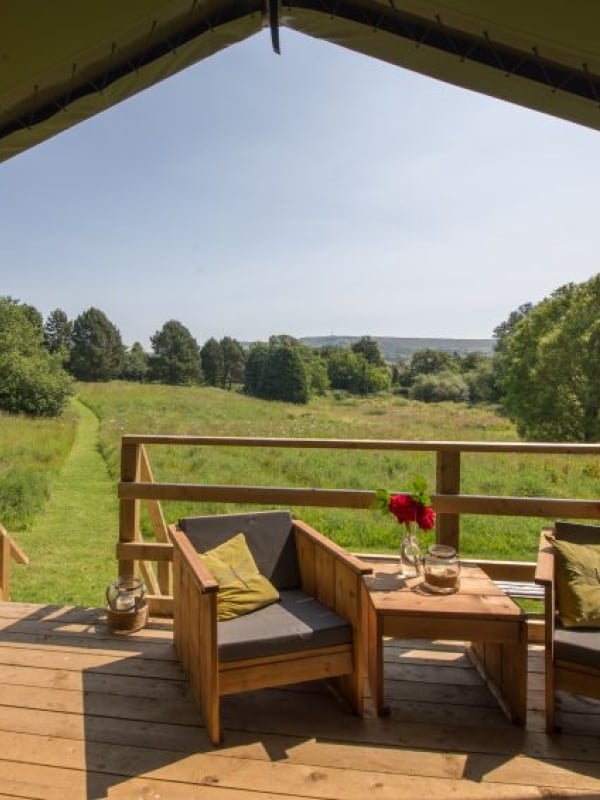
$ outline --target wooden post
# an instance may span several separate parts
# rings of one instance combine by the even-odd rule
[[[460,483],[461,455],[460,451],[450,451],[442,450],[437,452],[436,459],[436,494],[455,495],[460,494]],[[458,514],[451,514],[445,513],[437,515],[437,527],[436,538],[439,543],[451,546],[459,550],[459,538],[460,518]]]
[[[134,542],[138,536],[139,526],[139,499],[120,499],[119,526],[119,542]],[[121,456],[121,482],[138,482],[140,478],[140,445],[122,443]],[[119,576],[133,576],[135,572],[135,564],[133,560],[119,560]]]
[[[9,601],[9,573],[11,553],[10,540],[4,529],[0,525],[0,601]]]

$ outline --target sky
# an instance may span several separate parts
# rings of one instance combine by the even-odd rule
[[[232,336],[242,341],[266,340],[271,334],[486,338],[522,303],[539,301],[567,282],[583,282],[599,271],[598,190],[600,183],[600,134],[576,125],[455,87],[282,28],[280,57],[272,52],[268,30],[250,38],[0,165],[0,292],[36,306],[44,316],[59,307],[72,319],[91,307],[100,308],[119,329],[126,345],[137,341],[150,350],[150,337],[172,318],[184,323],[200,344],[212,337]]]

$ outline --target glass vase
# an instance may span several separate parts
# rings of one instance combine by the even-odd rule
[[[403,532],[400,547],[400,567],[401,575],[406,578],[413,577],[418,577],[421,573],[421,550],[417,534],[413,528],[407,527]]]

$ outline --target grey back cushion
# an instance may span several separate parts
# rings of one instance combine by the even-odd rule
[[[278,590],[295,589],[300,587],[300,577],[291,515],[289,511],[268,511],[249,513],[193,517],[181,518],[178,525],[186,534],[197,551],[203,552],[219,545],[239,532],[243,532],[250,550],[261,574],[268,578]]]
[[[555,535],[557,539],[562,539],[577,544],[585,545],[594,544],[600,544],[600,526],[588,524],[563,522],[557,521],[555,524]]]

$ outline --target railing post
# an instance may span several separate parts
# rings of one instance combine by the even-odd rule
[[[437,452],[436,459],[436,494],[455,495],[460,494],[461,451],[454,451],[442,450]],[[439,543],[451,546],[458,550],[459,544],[460,518],[458,514],[440,513],[437,517],[437,527],[436,538]]]
[[[0,525],[0,601],[9,601],[9,575],[11,552],[9,537],[5,533],[4,529]]]
[[[139,528],[139,499],[121,499],[119,515],[119,542],[132,542],[136,540]],[[121,482],[137,482],[140,478],[140,445],[136,444],[122,443],[121,454]],[[135,571],[135,561],[129,560],[119,560],[119,576],[133,576]]]

